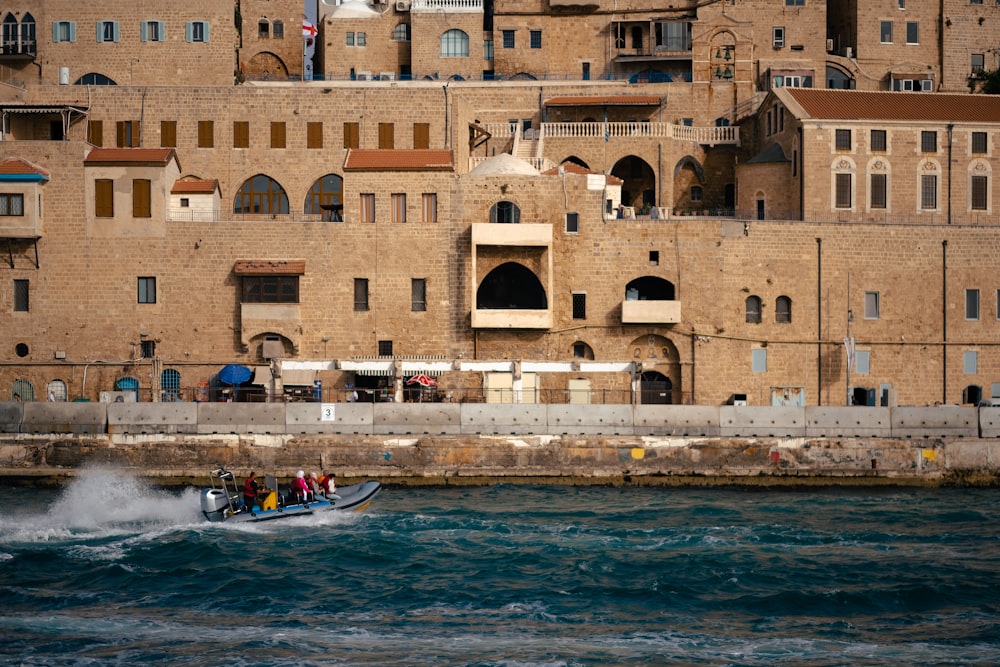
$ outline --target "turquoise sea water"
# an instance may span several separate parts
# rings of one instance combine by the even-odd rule
[[[199,519],[197,490],[170,492],[145,489],[140,481],[111,471],[92,471],[60,492],[5,488],[0,500],[0,663],[30,665],[472,665],[495,666],[632,665],[1000,665],[1000,490],[849,490],[783,491],[640,489],[499,486],[462,489],[386,489],[365,514],[331,514],[257,525],[209,525]]]

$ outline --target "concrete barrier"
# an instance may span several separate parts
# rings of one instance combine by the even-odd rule
[[[857,406],[844,406],[834,407],[814,406],[805,408],[806,437],[891,437],[891,417],[889,408]]]
[[[461,432],[465,434],[512,434],[516,435],[535,434],[548,434],[548,430],[546,405],[540,404],[488,404],[466,403],[461,405]]]
[[[720,406],[653,405],[635,405],[633,411],[634,431],[636,435],[712,437],[718,437],[720,433]]]
[[[23,403],[23,411],[20,424],[20,432],[37,434],[46,433],[102,434],[107,433],[107,417],[106,404],[96,403],[34,402]]]
[[[933,408],[917,407],[891,407],[891,435],[895,438],[932,438],[979,437],[979,416],[976,408],[955,406],[937,406]]]
[[[805,437],[805,407],[720,406],[720,436],[725,437]]]
[[[239,434],[243,433],[272,434],[281,434],[286,431],[285,403],[198,403],[198,434]]]
[[[374,414],[373,433],[378,434],[458,434],[462,432],[461,419],[461,405],[456,403],[379,403],[374,405]]]
[[[285,406],[286,434],[347,434],[370,435],[373,431],[373,403],[290,403]]]
[[[196,403],[173,402],[167,403],[112,403],[106,404],[108,427],[108,433],[115,434],[193,434],[198,433],[198,411]]]
[[[630,435],[634,432],[632,409],[630,405],[550,404],[546,406],[546,417],[549,433],[558,435],[585,434]]]
[[[1000,437],[1000,407],[984,407],[979,409],[979,433],[981,438],[991,438]]]
[[[20,430],[23,412],[23,403],[12,401],[10,402],[0,402],[0,433],[18,433]]]

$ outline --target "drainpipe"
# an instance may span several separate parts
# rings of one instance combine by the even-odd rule
[[[951,225],[952,219],[952,165],[953,143],[953,132],[954,124],[948,124],[947,128],[948,132],[948,178],[947,205],[947,223]]]
[[[942,243],[942,394],[941,401],[943,405],[947,402],[947,244],[947,240],[943,240]]]
[[[823,384],[822,361],[822,238],[816,237],[817,247],[817,405],[822,406],[822,388]]]

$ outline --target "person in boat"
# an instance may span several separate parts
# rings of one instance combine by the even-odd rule
[[[247,512],[252,512],[256,501],[259,489],[259,485],[255,478],[255,472],[251,471],[244,484],[244,504]]]
[[[336,492],[336,485],[334,473],[327,471],[320,481],[320,485],[324,491],[324,495],[331,500],[339,499],[341,497]]]
[[[303,470],[299,470],[291,483],[291,491],[293,495],[298,503],[306,503],[309,499],[309,487],[305,479],[305,474]]]
[[[308,480],[308,484],[313,498],[318,498],[325,497],[325,491],[321,486],[317,477],[317,472],[312,472]]]

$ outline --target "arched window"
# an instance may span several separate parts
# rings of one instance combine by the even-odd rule
[[[327,174],[316,181],[308,192],[303,209],[305,214],[323,214],[323,221],[341,221],[343,213],[343,179],[335,174]]]
[[[235,198],[233,212],[237,214],[287,214],[289,210],[289,204],[287,196],[283,188],[273,179],[261,173],[244,182]]]
[[[34,386],[30,381],[22,379],[16,379],[13,383],[11,394],[11,400],[19,402],[27,402],[35,400]]]
[[[22,54],[36,55],[36,25],[35,20],[30,13],[26,13],[21,22],[20,48]]]
[[[775,321],[778,323],[791,323],[792,319],[792,306],[791,299],[786,296],[781,296],[776,299],[775,310]]]
[[[125,376],[115,381],[115,390],[123,392],[132,392],[137,403],[139,400],[139,382],[136,378],[129,376]]]
[[[274,39],[283,39],[283,21],[279,20],[275,20],[272,25],[272,35]]]
[[[512,202],[504,200],[493,205],[490,210],[490,223],[499,223],[518,224],[520,221],[520,211],[518,206]]]
[[[746,323],[760,324],[762,320],[761,309],[762,311],[762,302],[759,296],[750,295],[752,296],[747,297],[745,304],[746,316]]]
[[[181,400],[180,385],[181,379],[179,371],[172,369],[165,369],[161,374],[160,384],[161,386],[161,397],[164,402],[175,402]]]
[[[392,40],[397,41],[410,41],[411,37],[410,24],[405,22],[398,24],[395,28],[392,35]]]
[[[89,73],[82,76],[76,81],[75,85],[117,85],[115,81],[104,75],[99,73]]]
[[[260,19],[258,23],[258,37],[264,39],[269,38],[270,34],[270,24],[267,19]]]
[[[47,392],[47,400],[58,402],[65,402],[68,396],[66,383],[58,378],[48,383]]]
[[[19,49],[19,25],[17,20],[12,14],[8,13],[3,19],[2,34],[2,51],[3,55],[13,55],[18,53]]]
[[[469,39],[467,33],[458,29],[452,29],[447,31],[442,35],[440,53],[441,57],[469,57]]]

